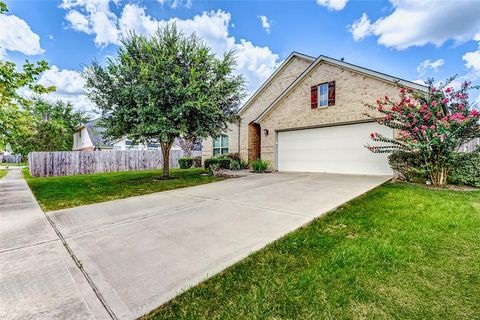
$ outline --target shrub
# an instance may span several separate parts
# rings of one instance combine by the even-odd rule
[[[240,154],[238,153],[230,153],[225,156],[233,161],[234,160],[238,162],[242,161],[241,160]]]
[[[179,164],[181,169],[187,169],[191,167],[192,167],[193,161],[193,159],[188,157],[181,157],[183,158],[179,158],[178,161]]]
[[[230,167],[231,159],[224,157],[226,158],[221,158],[217,159],[220,161],[218,163],[220,168],[223,169],[230,169]]]
[[[241,169],[241,165],[239,161],[235,160],[231,160],[230,165],[230,169],[233,170],[239,170]]]
[[[206,173],[210,175],[217,176],[220,168],[218,163],[211,163],[207,169],[206,168]]]
[[[240,162],[240,169],[246,169],[250,166],[249,165],[248,161],[241,159]]]
[[[201,156],[197,156],[193,158],[192,157],[193,163],[193,167],[198,168],[202,166],[201,164],[201,160],[202,160]]]
[[[469,153],[465,152],[461,152],[456,154],[454,159],[454,167],[450,174],[449,178],[449,182],[453,184],[473,186],[476,187],[480,187],[480,149],[477,149],[477,151]]]
[[[254,161],[253,161],[251,165],[254,172],[261,173],[267,171],[268,167],[268,162],[264,160],[258,159]]]
[[[462,145],[480,136],[480,128],[479,124],[480,112],[469,100],[468,90],[480,88],[477,86],[471,86],[471,82],[464,82],[458,90],[449,86],[455,78],[449,78],[446,84],[442,84],[437,88],[433,86],[433,78],[428,83],[428,92],[400,86],[399,93],[399,99],[395,101],[387,96],[377,100],[375,104],[367,105],[374,112],[368,116],[383,125],[395,130],[397,134],[394,139],[375,132],[371,133],[372,140],[381,144],[374,146],[366,145],[369,150],[376,153],[388,153],[399,151],[408,153],[417,158],[422,165],[419,169],[424,171],[432,184],[442,186],[448,181],[448,175],[454,167],[456,150]]]
[[[209,169],[211,165],[216,164],[218,165],[219,163],[219,159],[217,158],[208,158],[210,159],[205,159],[204,163],[204,167],[207,171]]]
[[[394,171],[398,174],[400,178],[410,182],[410,181],[421,182],[421,183],[425,182],[425,171],[421,169],[422,166],[418,159],[414,154],[398,150],[391,153],[388,158],[389,164]]]

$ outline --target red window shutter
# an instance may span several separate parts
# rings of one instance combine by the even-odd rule
[[[335,81],[330,81],[328,84],[328,106],[334,106],[335,104]]]
[[[311,86],[311,109],[314,109],[318,107],[318,87],[316,84],[315,86]]]

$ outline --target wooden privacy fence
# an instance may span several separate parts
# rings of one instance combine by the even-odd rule
[[[28,157],[30,174],[34,177],[63,176],[111,172],[130,171],[137,171],[153,169],[158,169],[163,167],[163,157],[160,150],[131,150],[127,151],[102,151],[84,152],[78,151],[56,152],[31,152]],[[171,168],[178,168],[178,159],[182,157],[184,153],[180,150],[171,150],[169,162]],[[202,153],[198,151],[194,151],[192,156],[198,156]]]
[[[459,150],[461,152],[471,152],[475,151],[478,146],[480,145],[480,138],[477,138],[472,140],[468,143],[463,145]]]

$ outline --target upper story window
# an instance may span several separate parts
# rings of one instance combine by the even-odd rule
[[[318,102],[318,106],[320,107],[324,107],[328,106],[328,83],[323,83],[318,86],[318,96],[319,94]]]
[[[228,143],[229,143],[227,135],[222,134],[213,140],[213,156],[215,157],[228,154]]]
[[[325,108],[323,107],[331,106],[335,105],[335,81],[331,81],[316,85],[311,87],[311,109],[315,109],[319,107]]]

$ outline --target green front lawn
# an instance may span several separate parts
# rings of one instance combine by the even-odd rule
[[[386,184],[351,202],[339,209],[294,232],[174,299],[146,317],[148,319],[473,319],[480,316],[480,191],[458,191],[434,190],[407,184]]]
[[[156,170],[129,172],[124,172],[58,177],[38,178],[32,178],[26,169],[24,169],[24,175],[26,180],[34,194],[37,200],[45,211],[55,210],[100,202],[180,188],[198,185],[222,180],[221,178],[201,175],[205,172],[200,168],[195,168],[191,169],[171,169],[171,176],[176,179],[162,180],[160,178],[162,174],[161,170]]]
[[[3,169],[0,169],[0,179],[7,174],[8,171]]]

